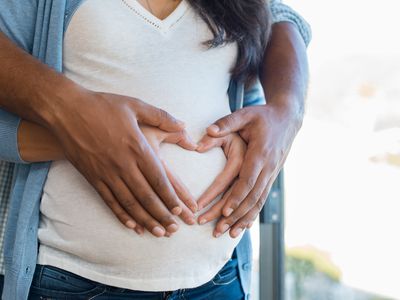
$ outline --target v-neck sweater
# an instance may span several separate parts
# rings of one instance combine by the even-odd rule
[[[228,90],[232,69],[235,65],[238,50],[235,42],[217,48],[209,49],[202,43],[212,38],[212,33],[205,22],[185,0],[164,20],[159,20],[134,0],[86,0],[74,15],[65,36],[63,69],[66,76],[91,90],[131,96],[164,110],[186,123],[186,130],[195,142],[201,139],[210,123],[230,113]],[[142,237],[121,224],[93,188],[68,160],[52,162],[44,188],[41,204],[41,220],[38,234],[40,245],[38,260],[40,264],[55,266],[101,283],[127,289],[147,291],[169,291],[199,286],[211,280],[230,258],[242,235],[234,240],[227,232],[218,238],[212,237],[217,220],[201,225],[197,224],[190,226],[177,218],[180,229],[169,238],[157,238],[147,231]],[[160,156],[183,182],[196,199],[201,195],[224,168],[227,160],[220,146],[202,154],[186,150],[174,144],[161,144]],[[220,198],[216,198],[211,205],[196,214],[200,215]]]

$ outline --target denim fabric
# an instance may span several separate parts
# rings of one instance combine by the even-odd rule
[[[182,289],[174,291],[154,292],[137,291],[113,287],[109,286],[86,279],[77,275],[52,266],[37,265],[34,276],[28,300],[42,300],[46,299],[50,300],[79,300],[83,299],[106,300],[157,300],[161,299],[178,300],[192,300],[221,299],[238,300],[245,299],[243,291],[240,284],[237,257],[232,257],[212,280],[196,288]]]
[[[1,294],[3,290],[4,280],[4,275],[0,275],[0,294]]]

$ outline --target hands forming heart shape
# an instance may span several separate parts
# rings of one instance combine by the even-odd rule
[[[145,125],[141,125],[140,129],[155,153],[160,157],[159,153],[161,144],[164,143],[175,144],[189,151],[196,151],[200,153],[204,153],[215,147],[221,147],[226,157],[227,162],[223,170],[201,196],[196,201],[193,197],[188,189],[175,173],[169,168],[165,161],[160,158],[166,171],[169,180],[178,196],[187,207],[183,209],[180,217],[188,224],[192,223],[189,220],[193,218],[193,213],[207,206],[220,194],[227,190],[233,181],[238,175],[242,165],[246,151],[247,145],[237,133],[232,133],[223,137],[212,137],[206,134],[202,138],[197,144],[192,140],[185,130],[178,132],[167,132],[155,127]],[[199,217],[199,223],[203,224],[222,215],[222,210],[226,196],[216,203],[207,211]],[[138,234],[143,234],[144,228],[138,223],[135,230]]]

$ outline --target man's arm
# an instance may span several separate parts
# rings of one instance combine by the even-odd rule
[[[272,35],[269,45],[266,49],[261,69],[260,80],[266,96],[268,100],[266,105],[246,107],[237,111],[230,115],[219,120],[209,127],[207,133],[213,136],[223,136],[231,132],[238,131],[248,144],[248,150],[238,179],[234,184],[222,210],[223,216],[217,224],[214,234],[216,237],[230,229],[231,237],[237,237],[246,227],[250,227],[264,205],[271,186],[282,167],[295,137],[301,126],[304,112],[304,102],[307,88],[308,76],[308,67],[306,51],[306,44],[296,26],[288,22],[280,22],[273,25]]]
[[[272,20],[272,24],[276,24],[278,23],[285,22],[292,23],[296,28],[300,34],[306,46],[308,46],[311,41],[312,35],[311,27],[303,17],[299,13],[289,6],[283,3],[282,0],[269,0],[269,4],[271,12]]]
[[[0,32],[0,108],[5,109],[0,112],[0,135],[9,139],[0,148],[0,159],[20,156],[14,152],[19,151],[14,144],[17,140],[18,118],[4,111],[11,112],[23,118],[37,123],[48,129],[62,145],[65,155],[98,192],[124,225],[133,228],[140,212],[144,227],[157,236],[164,236],[166,231],[173,233],[179,228],[173,215],[180,215],[185,206],[176,194],[161,163],[139,129],[139,123],[147,124],[168,131],[183,131],[183,124],[164,111],[146,104],[137,99],[104,93],[98,93],[87,90],[46,66],[13,44],[5,35]]]

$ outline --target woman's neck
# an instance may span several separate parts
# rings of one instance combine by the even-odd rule
[[[182,0],[137,0],[140,4],[156,17],[162,20],[166,18],[175,10]]]

